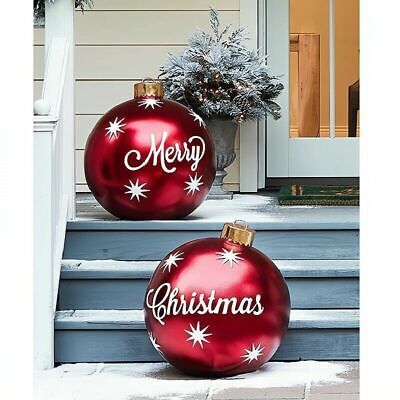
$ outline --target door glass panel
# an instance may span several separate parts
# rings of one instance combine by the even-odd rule
[[[334,90],[335,102],[334,115],[335,123],[332,127],[332,136],[345,137],[359,134],[358,119],[359,39],[359,0],[331,0],[334,11],[334,30],[330,33],[330,0],[290,0],[290,69],[289,73],[290,85],[290,137],[330,137],[330,51],[334,50],[334,58],[331,63],[334,67]],[[334,40],[330,43],[330,34]]]
[[[359,136],[359,29],[359,0],[335,0],[335,101],[336,105],[335,114],[335,137],[350,137]]]
[[[290,0],[290,32],[291,36],[290,55],[290,137],[310,137],[329,136],[329,0]]]

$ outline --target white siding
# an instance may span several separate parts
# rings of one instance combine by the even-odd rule
[[[83,168],[83,155],[86,139],[96,121],[111,107],[132,97],[133,82],[148,76],[158,76],[159,66],[164,63],[168,52],[179,52],[185,45],[192,32],[196,29],[208,29],[208,5],[213,6],[220,10],[223,23],[231,23],[235,26],[239,26],[239,0],[146,0],[95,0],[95,7],[83,13],[76,11],[76,72],[76,182],[78,191],[87,191]],[[35,29],[34,92],[35,99],[40,96],[41,84],[43,77],[43,52],[44,34],[43,29]],[[229,173],[225,181],[230,190],[239,190],[239,137],[235,145],[238,157],[234,164],[228,169]]]

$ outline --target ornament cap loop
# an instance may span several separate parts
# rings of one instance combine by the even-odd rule
[[[144,78],[141,82],[134,84],[134,98],[141,97],[153,97],[164,98],[164,89],[163,85],[161,81],[150,77]]]
[[[242,245],[248,246],[252,246],[254,239],[255,234],[255,230],[248,227],[248,224],[244,221],[240,220],[236,220],[232,223],[225,223],[222,230],[220,237]]]

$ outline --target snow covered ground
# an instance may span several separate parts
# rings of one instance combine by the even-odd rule
[[[358,400],[358,363],[302,361],[291,363],[270,362],[256,372],[222,379],[203,379],[186,376],[165,363],[119,364],[66,364],[51,370],[37,373],[35,377],[35,392],[38,400],[148,400],[152,399],[171,400],[199,399],[204,400],[232,400],[236,399],[249,400],[273,399],[278,400],[284,399],[327,400]]]
[[[314,226],[319,228],[323,227],[338,226],[343,223],[358,230],[359,218],[359,208],[350,206],[323,207],[319,206],[299,206],[283,207],[278,205],[276,193],[261,194],[242,194],[234,195],[232,200],[206,200],[190,215],[181,220],[166,221],[121,221],[136,227],[150,225],[159,227],[171,225],[177,226],[194,225],[212,226],[224,222],[232,222],[236,220],[246,221],[251,227],[256,228],[268,226],[271,228],[284,229],[291,227],[298,227],[306,225],[310,228]],[[102,208],[91,194],[77,194],[77,221],[111,221],[118,220]]]

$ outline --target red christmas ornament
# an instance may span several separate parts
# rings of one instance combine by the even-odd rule
[[[241,224],[225,224],[220,238],[210,238],[195,240],[178,247],[163,259],[155,271],[146,293],[145,302],[145,320],[150,339],[157,351],[174,366],[188,373],[196,375],[226,376],[253,371],[269,360],[277,350],[288,327],[290,311],[290,299],[286,284],[279,270],[269,258],[251,246],[255,232]]]
[[[203,202],[212,184],[215,174],[215,157],[213,144],[208,134],[203,121],[199,116],[178,103],[163,98],[163,88],[160,82],[145,80],[135,86],[135,98],[118,105],[106,113],[97,123],[88,139],[85,152],[85,173],[88,186],[97,200],[107,211],[122,219],[171,219],[185,217]]]

